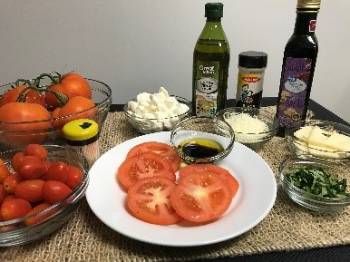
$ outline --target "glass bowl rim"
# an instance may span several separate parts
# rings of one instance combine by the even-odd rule
[[[336,164],[333,162],[328,160],[316,158],[312,156],[308,155],[301,155],[297,157],[293,157],[289,156],[284,159],[281,163],[279,167],[279,179],[282,185],[283,191],[290,191],[295,194],[304,199],[315,204],[324,205],[346,205],[350,204],[350,196],[342,198],[330,198],[322,197],[312,194],[301,189],[293,185],[286,179],[286,175],[283,172],[288,165],[288,162],[291,161],[289,165],[304,164],[308,164],[312,165],[312,164],[320,166],[327,166],[330,164]],[[301,159],[301,157],[306,157],[305,159]],[[347,185],[348,188],[350,185]]]
[[[101,108],[106,104],[108,104],[109,100],[111,99],[112,93],[110,86],[103,82],[102,81],[89,78],[84,78],[87,80],[100,84],[106,88],[107,89],[103,91],[106,93],[106,98],[103,99],[99,104],[95,104],[95,106],[89,108],[78,112],[60,117],[51,117],[47,119],[46,119],[31,121],[12,122],[8,121],[0,121],[0,126],[1,124],[10,125],[21,125],[25,124],[42,123],[50,123],[56,121],[63,120],[86,112],[96,108],[96,109]],[[14,84],[12,83],[8,83],[6,84],[0,85],[0,91],[2,89],[1,88],[10,85]],[[50,126],[49,128],[46,129],[50,129]],[[38,130],[33,130],[36,131]]]
[[[123,109],[124,112],[127,116],[136,120],[143,121],[158,121],[167,120],[171,119],[185,116],[191,114],[192,110],[191,109],[191,103],[188,99],[178,96],[174,95],[170,95],[170,97],[174,97],[177,101],[188,106],[188,110],[186,112],[176,115],[169,117],[159,119],[155,118],[146,118],[137,116],[128,112],[128,103],[124,104]],[[136,101],[136,98],[134,98],[128,101],[128,102],[132,101]]]
[[[202,163],[197,161],[202,160],[203,160],[203,164],[205,162],[214,162],[221,159],[225,158],[232,150],[234,145],[235,139],[235,133],[232,127],[226,122],[217,117],[197,116],[192,116],[187,118],[186,118],[177,123],[171,132],[170,137],[170,142],[173,147],[177,153],[180,157],[180,158],[184,160],[181,153],[180,153],[175,144],[174,139],[176,133],[180,127],[180,125],[189,121],[196,119],[204,119],[212,121],[219,121],[221,122],[227,127],[230,134],[230,138],[229,136],[230,141],[228,145],[223,151],[218,154],[214,156],[205,158],[202,158],[186,157],[192,161],[189,162],[197,163],[195,162]]]
[[[252,135],[272,135],[276,134],[278,130],[278,126],[276,123],[275,119],[272,115],[267,112],[262,111],[260,108],[255,108],[235,107],[228,107],[226,108],[221,110],[215,115],[218,117],[222,117],[224,122],[226,122],[224,115],[226,113],[233,113],[237,112],[235,110],[241,109],[242,110],[247,110],[247,113],[252,112],[253,112],[255,116],[259,114],[272,120],[271,121],[272,125],[267,125],[269,129],[267,130],[269,131],[257,132],[253,132],[255,133],[249,132],[245,132],[233,131],[237,134]],[[266,125],[266,121],[259,119],[259,120],[263,121]],[[245,112],[240,112],[243,113]]]
[[[62,208],[66,208],[64,206],[73,204],[77,201],[76,197],[83,193],[87,187],[89,181],[88,172],[86,171],[87,163],[83,163],[83,167],[84,178],[79,186],[76,188],[67,196],[62,200],[56,203],[51,205],[43,210],[33,213],[29,215],[28,214],[23,217],[9,220],[5,221],[0,221],[0,228],[4,226],[9,226],[24,222],[28,219],[36,216],[40,214],[41,215],[49,214],[49,220],[55,217],[55,213],[60,212]],[[45,144],[44,146],[57,149],[66,151],[75,152],[75,150],[68,148],[64,146],[52,144]],[[21,149],[20,148],[15,148],[0,152],[0,155],[13,152],[17,152]],[[68,204],[65,204],[72,196],[75,200]],[[33,227],[42,223],[41,221],[40,223],[31,225],[26,225],[26,227]],[[56,212],[52,214],[51,213],[52,210],[56,210]],[[0,232],[1,237],[2,232]],[[3,233],[8,233],[7,231]],[[47,220],[43,221],[44,222]]]

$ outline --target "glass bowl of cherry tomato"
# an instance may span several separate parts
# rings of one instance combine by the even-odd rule
[[[88,175],[87,177],[88,164],[85,158],[76,151],[69,148],[57,145],[48,145],[30,144],[25,147],[0,152],[0,247],[5,246],[13,246],[27,243],[43,237],[55,231],[69,220],[73,212],[77,208],[80,199],[84,196],[88,183]]]
[[[20,79],[15,82],[0,86],[0,150],[10,149],[16,146],[22,146],[31,143],[50,143],[59,144],[61,137],[61,128],[68,122],[75,119],[88,118],[97,122],[101,130],[111,104],[111,88],[106,84],[100,81],[86,78],[75,72],[70,72],[61,76],[59,73],[43,74],[31,80]]]

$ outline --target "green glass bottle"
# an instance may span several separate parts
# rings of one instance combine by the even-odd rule
[[[221,18],[223,15],[223,3],[207,3],[205,6],[205,14],[207,20],[203,30],[201,33],[194,49],[193,60],[192,96],[193,112],[198,116],[214,116],[218,110],[225,108],[227,97],[227,82],[230,56],[229,45],[221,24]]]

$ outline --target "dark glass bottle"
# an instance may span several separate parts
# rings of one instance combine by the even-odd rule
[[[305,119],[309,101],[318,51],[318,42],[315,33],[317,15],[320,7],[320,0],[299,0],[297,7],[297,15],[294,32],[287,43],[285,48],[281,76],[278,99],[276,116],[279,126],[279,135],[283,135],[286,128],[291,128],[299,126]]]
[[[221,18],[223,15],[223,3],[207,3],[205,6],[205,14],[207,20],[194,49],[193,58],[192,98],[193,109],[193,113],[198,116],[214,116],[218,110],[224,109],[227,98],[227,85],[228,71],[230,55],[228,42],[221,24]]]

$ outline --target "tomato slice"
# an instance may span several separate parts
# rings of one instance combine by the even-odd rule
[[[233,177],[229,171],[221,167],[215,165],[209,164],[193,164],[185,167],[181,169],[179,173],[180,179],[183,177],[193,173],[202,174],[206,174],[207,173],[219,176],[220,178],[224,180],[226,184],[229,188],[231,193],[231,198],[233,198],[237,192],[239,187],[239,184],[237,180]]]
[[[157,176],[165,177],[175,182],[176,177],[174,172],[169,161],[165,159],[160,156],[153,153],[146,153],[141,155],[129,158],[128,158],[122,163],[117,172],[117,178],[120,184],[126,191],[134,184],[139,180],[145,178]]]
[[[127,158],[132,157],[143,154],[144,153],[149,153],[149,152],[157,154],[161,156],[170,161],[171,164],[174,172],[175,172],[179,169],[181,161],[180,157],[179,157],[174,149],[174,148],[167,144],[158,142],[146,142],[136,146],[131,149],[130,150],[127,155]]]
[[[126,201],[128,209],[132,215],[139,219],[149,223],[161,225],[168,225],[177,223],[181,218],[179,217],[171,206],[169,198],[172,191],[176,185],[173,181],[163,177],[152,177],[140,180],[130,188],[128,192]]]
[[[232,199],[230,190],[223,179],[216,175],[214,175],[208,172],[209,173],[192,173],[182,177],[179,181],[179,183],[174,189],[171,194],[170,199],[172,207],[173,207],[178,215],[189,221],[199,223],[206,223],[218,219],[229,207]]]

